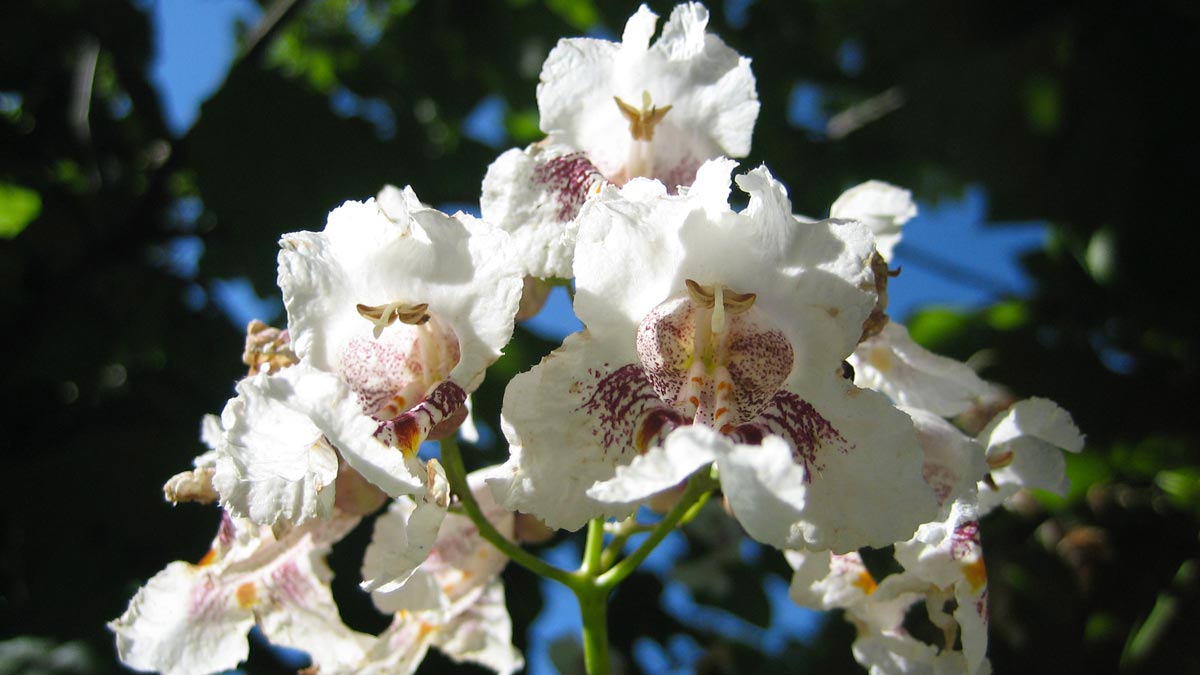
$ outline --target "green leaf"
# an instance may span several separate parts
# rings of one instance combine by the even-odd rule
[[[18,185],[6,183],[0,183],[0,238],[12,239],[19,235],[41,213],[42,205],[40,195],[35,191]]]
[[[999,331],[1010,331],[1015,330],[1027,324],[1031,318],[1028,308],[1024,302],[1019,300],[1002,301],[986,311],[987,320],[991,327]]]
[[[573,27],[581,31],[586,31],[596,25],[599,21],[599,12],[591,0],[546,0],[546,7],[556,14]]]

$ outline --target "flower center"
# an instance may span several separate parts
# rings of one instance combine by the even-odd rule
[[[756,294],[736,292],[720,284],[702,285],[690,279],[686,281],[688,295],[661,303],[642,320],[637,335],[637,347],[643,371],[657,395],[687,419],[724,431],[753,420],[783,384],[792,369],[793,350],[785,335],[754,308]]]
[[[341,348],[339,356],[339,374],[356,394],[364,413],[383,421],[391,420],[418,403],[431,387],[446,379],[460,358],[460,348],[456,335],[445,323],[427,313],[428,305],[394,302],[379,307],[357,306],[359,313],[374,324],[373,338],[353,337]]]
[[[673,105],[668,105],[660,107],[652,105],[649,91],[643,91],[641,108],[635,107],[614,95],[614,100],[619,110],[629,123],[629,130],[633,141],[630,146],[629,155],[624,170],[623,182],[636,177],[650,177],[654,175],[654,159],[651,146],[656,126],[661,122]]]

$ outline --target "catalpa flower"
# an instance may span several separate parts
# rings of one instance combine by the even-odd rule
[[[499,576],[509,559],[479,535],[477,527],[464,515],[447,513],[449,495],[447,486],[441,481],[418,503],[401,497],[376,521],[374,534],[363,561],[364,589],[372,592],[373,603],[382,611],[396,614],[392,625],[380,636],[359,672],[412,673],[430,646],[434,646],[454,660],[477,663],[504,675],[520,669],[524,661],[511,643],[511,625]],[[495,504],[484,483],[492,469],[472,473],[467,478],[484,514],[505,537],[514,537],[514,515]]]
[[[853,222],[803,223],[794,218],[784,189],[763,167],[736,178],[751,198],[747,209],[735,214],[728,205],[731,160],[704,164],[690,190],[671,196],[660,182],[639,179],[621,188],[609,187],[581,213],[576,260],[576,312],[586,327],[531,371],[512,380],[504,398],[504,417],[512,454],[506,476],[494,482],[499,501],[509,509],[535,514],[554,527],[575,529],[594,516],[626,516],[645,495],[670,488],[716,456],[738,457],[766,490],[757,501],[794,516],[794,522],[777,522],[765,540],[776,545],[852,548],[904,539],[936,512],[933,496],[921,480],[921,453],[908,418],[877,394],[858,389],[843,378],[841,364],[858,339],[875,305],[871,234]],[[709,450],[692,454],[664,441],[677,427],[702,425],[727,438],[688,437]],[[783,485],[765,472],[778,470],[778,448],[786,446],[794,483]],[[741,446],[761,445],[761,465]],[[744,524],[757,519],[746,510],[738,514]]]
[[[917,208],[910,191],[881,181],[871,180],[853,187],[841,194],[830,208],[830,218],[857,220],[868,227],[875,237],[877,251],[887,262],[892,260],[895,246],[901,241],[901,227],[917,215]]]
[[[512,233],[527,264],[526,273],[539,278],[571,276],[572,233],[567,228],[585,201],[596,194],[605,181],[620,185],[638,176],[660,179],[670,190],[691,184],[701,163],[722,156],[741,157],[747,155],[759,106],[749,62],[707,31],[708,11],[698,3],[677,5],[655,43],[651,44],[658,17],[644,5],[628,20],[620,43],[588,38],[561,39],[544,63],[537,92],[541,128],[548,138],[523,150],[511,149],[493,163],[484,179],[481,206],[484,217]]]
[[[1060,450],[1076,453],[1081,452],[1084,446],[1084,438],[1068,413],[1052,401],[1042,398],[1029,398],[1016,403],[993,419],[978,436],[979,441],[987,450],[987,462],[991,472],[978,486],[980,507],[984,514],[1023,488],[1043,489],[1062,496],[1069,490],[1064,457]]]
[[[464,402],[511,336],[523,281],[505,233],[463,213],[449,216],[421,205],[411,189],[387,188],[374,201],[348,202],[331,213],[324,231],[286,234],[280,241],[279,280],[288,314],[292,347],[302,360],[316,369],[335,374],[354,392],[363,413],[378,421],[378,436],[411,459],[424,439],[450,432],[465,416]],[[411,476],[393,471],[395,451],[381,445],[340,448],[348,464],[395,497]]]
[[[895,558],[905,569],[879,580],[872,575],[857,552],[840,555],[828,552],[788,551],[784,554],[794,571],[789,597],[799,605],[824,611],[842,609],[847,620],[855,625],[858,633],[852,649],[856,660],[875,675],[894,675],[921,673],[967,673],[975,675],[991,672],[986,657],[988,616],[986,571],[979,539],[979,527],[972,493],[947,506],[945,519],[922,525],[911,540],[896,545]],[[943,632],[938,644],[928,644],[911,635],[903,626],[912,606],[923,602],[928,620]]]
[[[854,371],[856,385],[885,393],[899,405],[922,408],[946,417],[958,415],[991,393],[994,388],[982,380],[968,365],[930,352],[913,342],[904,326],[888,320],[880,309],[880,322],[864,335],[864,339],[848,360]],[[901,227],[918,214],[910,191],[879,181],[868,181],[845,191],[830,208],[830,217],[858,220],[872,230],[885,271],[901,238]],[[886,293],[886,275],[883,280],[881,293]]]
[[[853,648],[856,659],[873,673],[970,672],[986,672],[987,614],[987,575],[979,539],[976,481],[987,470],[983,446],[931,412],[917,409],[904,409],[913,419],[925,455],[924,478],[937,495],[941,510],[936,519],[920,526],[908,541],[895,544],[895,558],[905,570],[877,580],[867,568],[857,552],[840,555],[824,552],[788,551],[784,554],[795,571],[790,594],[795,603],[819,610],[842,609],[859,631]],[[924,601],[929,620],[944,632],[940,645],[925,644],[908,634],[903,625],[910,606]],[[962,651],[952,649],[961,641]]]
[[[270,642],[308,652],[321,672],[337,672],[361,662],[372,637],[352,631],[342,623],[328,586],[332,574],[323,559],[331,546],[357,525],[359,518],[341,513],[297,527],[286,527],[277,535],[268,527],[225,516],[209,553],[196,565],[180,561],[169,564],[136,593],[124,615],[108,624],[117,636],[118,654],[125,665],[136,670],[161,672],[165,675],[205,675],[234,668],[248,656],[247,632],[256,624]]]
[[[878,333],[862,342],[848,360],[854,370],[856,384],[885,394],[899,405],[924,409],[944,417],[950,417],[963,413],[990,395],[995,388],[979,377],[971,367],[964,363],[928,351],[912,340],[905,326],[889,320]]]
[[[351,675],[410,675],[415,672],[431,647],[436,648],[457,663],[475,663],[502,675],[510,675],[524,667],[523,658],[511,643],[511,619],[506,608],[503,586],[499,580],[493,580],[477,593],[467,598],[442,617],[434,617],[421,613],[402,611],[395,615],[391,624],[372,644],[362,662],[347,672]]]
[[[387,448],[375,436],[379,423],[366,416],[348,386],[334,375],[316,370],[304,362],[273,375],[263,372],[239,382],[236,396],[227,403],[221,418],[223,430],[212,481],[221,498],[221,505],[233,514],[268,526],[280,521],[297,523],[331,516],[337,496],[336,482],[340,472],[338,450],[350,457],[376,458],[375,482],[388,493],[410,494],[422,492],[424,471],[415,455],[406,455]]]
[[[395,500],[387,512],[377,519],[372,540],[364,558],[362,588],[371,592],[375,604],[383,611],[445,611],[496,579],[509,559],[481,537],[475,524],[465,515],[447,512],[449,501],[449,488],[442,481],[419,502],[404,498]],[[468,475],[468,482],[483,513],[499,532],[510,539],[514,538],[515,515],[497,504],[485,482],[496,475],[499,467],[490,467]]]

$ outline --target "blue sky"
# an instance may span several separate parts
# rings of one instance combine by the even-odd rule
[[[893,266],[900,265],[904,272],[890,286],[890,314],[901,319],[921,305],[983,306],[1007,294],[1022,294],[1030,285],[1015,259],[1020,252],[1041,246],[1045,228],[1036,222],[1001,228],[986,225],[987,191],[973,186],[962,198],[931,203],[919,201],[920,215],[908,224]],[[196,119],[200,104],[220,86],[236,49],[235,22],[254,23],[261,12],[251,0],[148,0],[142,4],[153,14],[158,52],[152,72],[172,131],[182,135]],[[774,612],[771,627],[754,627],[726,614],[697,605],[683,584],[667,581],[662,604],[667,613],[696,620],[692,624],[771,652],[790,637],[801,638],[812,633],[813,616],[786,601],[786,580],[771,578],[766,586]],[[530,628],[529,673],[542,675],[554,672],[548,657],[548,643],[559,636],[579,633],[575,602],[565,589],[546,581],[547,611]],[[189,301],[198,304],[211,296],[239,329],[251,318],[279,311],[280,304],[275,298],[257,299],[246,280],[230,279],[217,282],[207,289],[196,287]],[[662,645],[646,640],[635,645],[635,657],[644,670],[655,673],[688,673],[701,649],[691,639],[682,637]],[[501,151],[507,142],[498,122],[503,116],[503,101],[486,98],[465,125],[464,132]],[[560,337],[579,328],[565,291],[559,287],[544,312],[529,323],[531,328],[549,337]],[[796,127],[817,126],[813,111],[821,93],[798,85],[788,116]],[[165,253],[174,269],[193,272],[204,247],[198,237],[181,237],[179,246]],[[673,535],[647,564],[650,572],[663,576],[673,560],[686,554],[686,540]],[[556,563],[577,562],[578,552],[570,541],[546,554]],[[846,69],[862,68],[862,56],[849,44],[840,56]],[[945,274],[944,266],[963,268],[975,278],[972,284]],[[747,1],[731,2],[726,11],[744,12]],[[273,264],[273,251],[263,251],[263,264]],[[746,557],[760,554],[752,544],[741,553]],[[395,183],[403,184],[420,177],[395,176]],[[362,186],[361,194],[372,194],[380,186]],[[818,209],[798,209],[818,216]]]

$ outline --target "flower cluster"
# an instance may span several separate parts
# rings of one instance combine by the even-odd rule
[[[916,208],[908,191],[871,181],[843,193],[822,221],[796,216],[784,186],[764,166],[739,173],[732,158],[747,155],[759,106],[749,62],[707,31],[708,11],[694,3],[677,6],[654,41],[658,18],[644,6],[628,20],[620,44],[590,38],[561,40],[544,63],[537,94],[545,140],[501,154],[482,181],[481,218],[444,214],[421,203],[411,188],[386,187],[372,200],[346,203],[331,213],[323,231],[286,234],[280,242],[278,281],[287,311],[286,331],[251,323],[243,357],[250,370],[219,417],[206,417],[202,437],[210,449],[164,487],[169,501],[217,502],[225,513],[211,551],[198,563],[173,562],[136,594],[125,614],[110,624],[127,666],[176,675],[200,675],[233,667],[247,655],[247,631],[255,625],[272,643],[304,649],[322,673],[413,672],[430,646],[505,674],[521,668],[499,578],[524,517],[564,531],[637,514],[638,508],[695,480],[717,481],[731,513],[751,537],[788,553],[796,603],[821,609],[842,608],[859,629],[854,655],[874,672],[982,672],[986,667],[987,586],[977,519],[1023,487],[1065,490],[1061,449],[1079,451],[1083,440],[1064,411],[1042,398],[1015,402],[963,364],[924,351],[886,314],[891,252]],[[427,440],[451,439],[469,414],[469,397],[512,336],[516,319],[535,313],[548,285],[573,278],[575,312],[586,328],[508,385],[501,410],[509,461],[464,477],[457,456],[425,460],[418,451]],[[364,518],[380,511],[362,566],[362,588],[393,624],[377,636],[344,626],[330,592],[326,553]],[[905,630],[907,611],[921,600],[945,639],[926,645]],[[857,550],[893,546],[901,572],[876,579]]]

